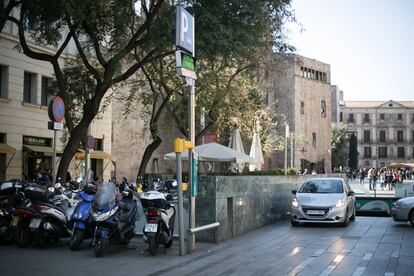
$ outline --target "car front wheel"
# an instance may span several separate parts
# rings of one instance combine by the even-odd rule
[[[414,210],[413,208],[410,212],[409,216],[409,220],[412,226],[414,226]]]

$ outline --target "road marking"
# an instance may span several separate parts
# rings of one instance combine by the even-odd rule
[[[383,275],[386,276],[393,276],[396,275],[392,272],[387,272]]]
[[[325,251],[325,249],[319,249],[314,253],[313,254],[311,257],[318,257],[322,255]]]
[[[353,276],[361,276],[364,272],[366,268],[367,267],[357,267],[354,271],[352,275]]]
[[[291,251],[290,256],[294,256],[295,255],[299,252],[300,252],[301,248],[300,247],[296,247]]]
[[[371,259],[373,254],[371,253],[366,253],[363,258],[362,260],[370,261],[369,260]]]
[[[318,275],[320,276],[326,276],[330,275],[330,274],[336,267],[336,265],[331,265],[327,267],[323,272]]]
[[[308,258],[300,264],[295,267],[292,271],[290,271],[289,275],[296,275],[298,273],[311,263],[314,259],[314,258],[309,257],[311,258]]]
[[[391,256],[391,257],[398,258],[399,258],[399,252],[395,251],[394,251]]]

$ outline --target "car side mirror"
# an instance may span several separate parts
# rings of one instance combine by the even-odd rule
[[[297,190],[293,190],[290,192],[294,195],[298,194],[297,193]]]
[[[349,191],[348,194],[348,196],[354,196],[355,194],[355,192],[353,191]]]

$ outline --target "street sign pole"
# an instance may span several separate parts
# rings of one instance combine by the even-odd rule
[[[190,228],[195,228],[195,203],[194,190],[193,192],[194,187],[193,170],[195,170],[194,165],[193,167],[194,161],[194,154],[192,149],[189,149],[189,183],[190,191],[189,195],[190,197],[190,220],[189,222]],[[190,140],[195,146],[195,86],[188,86],[189,88],[190,105],[189,108],[189,122],[190,136]],[[193,239],[192,244],[193,248],[191,250],[195,250],[195,235],[188,237]]]
[[[176,152],[176,172],[177,176],[178,194],[178,209],[179,231],[179,255],[181,256],[185,255],[184,240],[184,228],[183,207],[183,202],[182,181],[182,175],[181,156],[181,152]]]
[[[53,146],[52,164],[52,186],[53,184],[53,187],[56,182],[56,146],[57,132],[54,128],[53,133],[54,131]],[[63,181],[62,179],[61,181]]]

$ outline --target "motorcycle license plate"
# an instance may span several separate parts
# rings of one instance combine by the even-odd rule
[[[41,222],[41,219],[32,219],[29,226],[31,228],[38,228]]]
[[[307,214],[316,215],[323,215],[326,213],[322,210],[309,210],[308,209]]]
[[[17,225],[19,221],[19,217],[18,216],[14,216],[12,222],[12,226],[17,226]]]
[[[157,232],[157,226],[159,225],[155,224],[145,224],[144,232],[149,232],[154,233],[152,232]]]

